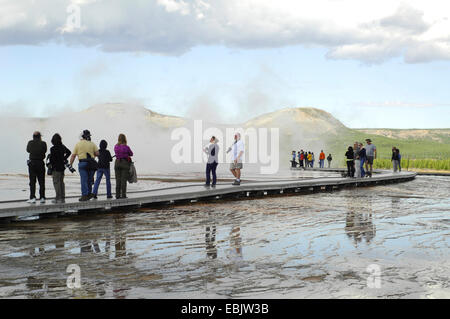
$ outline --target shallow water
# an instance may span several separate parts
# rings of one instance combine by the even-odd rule
[[[349,189],[328,193],[294,196],[286,196],[240,201],[226,201],[129,212],[104,213],[9,224],[0,226],[0,297],[15,298],[136,298],[349,298],[450,298],[449,278],[450,270],[449,248],[450,238],[450,179],[446,177],[417,177],[414,181],[383,186]],[[68,274],[65,269],[71,264],[79,265],[81,272],[81,289],[68,289],[66,283]],[[379,274],[368,274],[370,269],[379,270]]]

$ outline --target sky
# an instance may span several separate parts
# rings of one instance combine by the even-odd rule
[[[346,125],[355,128],[450,128],[450,5],[443,1],[372,1],[320,0],[316,1],[222,0],[209,1],[201,0],[157,0],[151,1],[121,0],[0,0],[0,115],[51,116],[66,110],[82,110],[98,103],[117,102],[140,104],[156,112],[224,123],[242,122],[260,114],[287,107],[315,107],[328,111]]]

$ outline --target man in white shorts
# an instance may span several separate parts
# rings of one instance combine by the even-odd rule
[[[242,161],[244,152],[244,144],[242,140],[241,139],[241,135],[237,132],[234,137],[235,141],[232,146],[228,149],[228,152],[231,151],[231,158],[232,162],[230,165],[230,170],[234,176],[236,180],[231,184],[234,185],[240,185],[240,180],[241,172],[240,172],[243,167]]]

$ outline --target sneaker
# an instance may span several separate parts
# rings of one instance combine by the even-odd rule
[[[91,197],[93,200],[97,200],[97,195],[95,194],[94,193],[92,197]]]
[[[232,184],[233,185],[240,185],[240,181],[235,180]]]
[[[114,196],[111,195],[107,196],[107,199],[112,199],[113,197]]]
[[[79,199],[80,203],[82,201],[89,201],[89,196],[88,195],[84,195],[80,197]]]
[[[216,184],[212,184],[211,186],[212,188],[216,188]]]
[[[31,204],[35,204],[36,203],[36,199],[34,198],[27,200],[27,203]]]
[[[205,187],[209,188],[210,186],[210,184],[204,184],[204,188]]]
[[[87,196],[89,200],[95,197],[96,197],[93,193],[89,193]]]
[[[40,201],[41,204],[44,204],[46,202],[45,198],[41,198]]]

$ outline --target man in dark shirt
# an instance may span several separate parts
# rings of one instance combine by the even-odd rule
[[[33,133],[33,139],[28,142],[26,151],[29,153],[28,168],[29,174],[30,198],[27,202],[33,205],[36,201],[35,195],[36,185],[36,179],[38,180],[39,186],[40,202],[45,204],[45,165],[44,163],[45,155],[47,151],[47,147],[46,143],[42,140],[40,132],[37,131]]]

